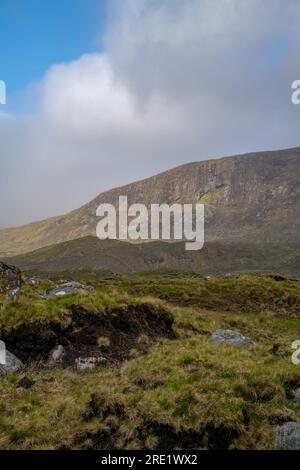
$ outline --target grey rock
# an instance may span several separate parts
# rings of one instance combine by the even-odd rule
[[[17,267],[0,262],[0,293],[4,294],[5,298],[8,300],[17,300],[20,292],[22,282],[22,278],[21,271]]]
[[[224,279],[227,280],[229,280],[233,278],[234,276],[230,273],[228,273],[224,275]]]
[[[94,289],[92,288],[94,287],[85,285],[74,281],[63,282],[59,287],[56,287],[52,289],[48,289],[45,293],[43,297],[45,300],[53,298],[63,297],[67,295],[71,295],[76,294],[82,292],[88,292]]]
[[[23,363],[13,354],[6,350],[5,355],[5,363],[0,362],[0,375],[15,372],[19,370],[23,367]]]
[[[275,440],[277,448],[281,450],[300,450],[300,422],[288,422],[282,425],[276,427],[276,436]]]
[[[39,281],[40,282],[38,278],[34,276],[32,277],[31,277],[26,280],[27,284],[32,285],[30,286],[35,286],[39,285]]]
[[[62,364],[66,354],[65,348],[61,345],[58,345],[54,348],[53,348],[49,355],[48,361],[47,361],[46,365],[49,367],[54,367]]]
[[[6,300],[13,301],[17,301],[19,297],[20,293],[20,288],[18,287],[10,291],[6,294]]]
[[[217,330],[212,334],[211,339],[216,342],[223,342],[229,344],[238,346],[242,348],[247,348],[254,344],[254,341],[247,337],[236,331],[229,330],[225,330],[219,329],[221,330]]]

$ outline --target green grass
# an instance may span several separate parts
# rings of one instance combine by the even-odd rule
[[[10,264],[16,265],[25,270],[45,270],[55,272],[75,269],[111,271],[118,273],[126,273],[157,270],[158,269],[193,271],[204,274],[220,274],[229,272],[242,274],[249,273],[259,273],[278,272],[298,276],[300,248],[298,243],[260,243],[248,242],[239,236],[239,241],[229,242],[208,238],[202,250],[196,251],[185,251],[185,242],[176,242],[170,243],[159,241],[155,241],[144,243],[132,243],[115,240],[106,240],[102,241],[93,236],[89,236],[53,245],[7,259]]]
[[[47,285],[46,281],[36,288],[26,286],[18,303],[6,303],[0,310],[0,328],[14,328],[22,323],[48,322],[53,320],[65,322],[70,320],[70,306],[75,303],[84,306],[87,311],[110,312],[131,306],[138,308],[150,303],[154,310],[164,308],[174,319],[175,340],[159,339],[142,355],[136,355],[119,365],[94,371],[80,372],[71,369],[43,370],[33,363],[24,372],[0,377],[1,394],[0,401],[0,449],[43,449],[100,447],[98,436],[109,436],[116,448],[156,448],[162,435],[199,433],[199,447],[210,448],[213,437],[211,429],[227,429],[233,435],[229,448],[248,449],[273,449],[276,423],[290,419],[300,420],[300,407],[296,408],[289,403],[293,388],[300,385],[300,367],[291,363],[291,342],[299,338],[300,284],[292,281],[277,282],[268,276],[244,276],[226,281],[219,277],[208,281],[195,274],[159,273],[97,279],[91,281],[95,288],[92,293],[45,301],[39,297]],[[229,328],[250,336],[256,344],[247,350],[210,341],[210,334],[218,328]],[[28,390],[17,388],[16,383],[25,374],[35,380],[34,386]],[[92,393],[96,395],[99,409],[95,415],[87,418]],[[169,432],[156,433],[158,427]]]

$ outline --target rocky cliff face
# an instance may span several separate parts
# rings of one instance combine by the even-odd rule
[[[0,256],[9,256],[27,252],[43,247],[89,235],[95,235],[96,223],[96,209],[100,203],[118,204],[118,196],[127,194],[129,204],[142,203],[149,205],[153,203],[204,203],[206,210],[206,240],[261,242],[296,243],[299,239],[300,217],[300,148],[271,152],[262,152],[187,164],[144,180],[105,192],[86,205],[66,215],[31,224],[24,227],[0,231]]]

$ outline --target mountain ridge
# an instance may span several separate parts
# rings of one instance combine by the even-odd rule
[[[152,203],[204,203],[206,211],[206,239],[223,241],[284,243],[297,242],[300,225],[300,147],[290,149],[265,152],[255,152],[184,164],[153,176],[100,193],[96,198],[80,207],[62,216],[57,216],[20,227],[0,230],[0,256],[6,258],[33,251],[45,247],[88,236],[94,236],[97,222],[96,211],[99,204],[104,203],[117,204],[119,195],[127,195],[129,204],[142,202],[148,206]]]

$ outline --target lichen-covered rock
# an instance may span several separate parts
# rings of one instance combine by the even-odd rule
[[[300,450],[300,422],[288,422],[280,426],[277,426],[276,433],[276,447],[281,450]]]
[[[212,334],[211,339],[216,342],[222,342],[233,345],[238,346],[242,348],[247,348],[254,344],[254,342],[248,337],[244,336],[240,333],[236,331],[229,330],[225,330],[219,329],[221,330],[217,330]]]
[[[5,299],[8,300],[17,300],[20,292],[22,281],[21,271],[17,267],[0,262],[0,301]]]
[[[45,293],[43,297],[46,300],[53,298],[62,297],[79,293],[86,292],[93,290],[92,286],[85,285],[74,281],[63,282],[59,287],[56,287],[52,289],[48,289]]]

